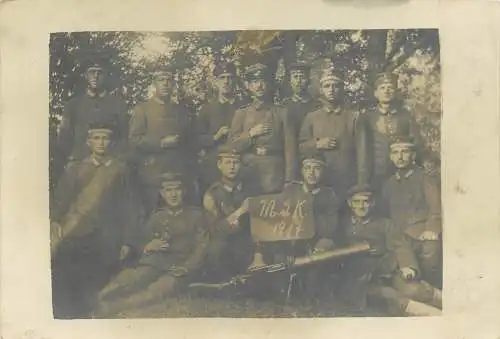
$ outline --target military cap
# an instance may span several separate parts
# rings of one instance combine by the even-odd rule
[[[289,66],[290,71],[298,71],[309,72],[311,69],[311,65],[305,62],[298,61],[293,63]]]
[[[344,77],[343,72],[333,67],[328,67],[324,69],[321,71],[320,82],[322,83],[326,81],[332,81],[342,82],[344,81]]]
[[[255,63],[250,65],[246,67],[245,68],[245,78],[248,82],[248,80],[265,79],[269,79],[271,76],[270,71],[268,65],[265,64],[261,62],[257,62]]]
[[[80,59],[80,64],[83,70],[86,70],[94,68],[97,69],[106,69],[110,68],[110,56],[106,55],[106,53],[102,52],[92,52],[86,51],[82,53]]]
[[[370,185],[368,184],[359,184],[352,187],[348,190],[348,196],[349,198],[355,196],[353,195],[360,194],[373,195],[373,191]]]
[[[153,72],[153,76],[156,77],[164,75],[168,76],[172,76],[174,75],[176,70],[174,66],[170,64],[163,64],[163,63],[156,66]]]
[[[220,158],[225,157],[239,158],[242,156],[241,155],[237,150],[237,149],[233,147],[230,143],[225,143],[227,144],[222,144],[218,149],[218,155]]]
[[[234,64],[233,63],[225,62],[221,62],[215,66],[214,72],[213,72],[216,77],[217,77],[223,74],[230,74],[234,76],[236,75],[236,68]]]
[[[398,78],[396,74],[388,72],[384,72],[376,75],[374,81],[374,88],[376,88],[381,85],[385,83],[387,83],[391,84],[395,87],[397,87]]]
[[[393,139],[392,140],[390,146],[391,149],[401,147],[407,147],[412,149],[415,148],[415,144],[412,137],[408,136],[398,136]]]
[[[301,163],[304,164],[304,162],[315,162],[319,163],[323,165],[326,165],[326,160],[324,155],[323,152],[309,152],[301,154]]]
[[[183,184],[183,177],[181,173],[173,172],[168,172],[163,174],[159,176],[159,181],[162,187],[169,186],[182,186]]]
[[[116,127],[114,123],[105,121],[93,121],[89,123],[88,128],[88,134],[91,134],[97,132],[103,132],[114,133],[116,129]]]

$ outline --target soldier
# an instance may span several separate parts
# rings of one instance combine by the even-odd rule
[[[374,95],[377,102],[377,106],[372,108],[367,111],[367,116],[370,128],[370,142],[373,146],[373,162],[372,166],[373,172],[372,181],[374,189],[378,190],[394,171],[394,167],[389,158],[389,147],[392,140],[398,136],[411,136],[414,138],[418,137],[419,133],[415,123],[410,114],[397,100],[397,75],[390,73],[383,73],[378,74],[374,82]]]
[[[230,131],[230,127],[237,107],[237,102],[235,98],[235,83],[236,69],[234,65],[230,63],[222,63],[217,65],[214,71],[215,81],[215,85],[217,89],[218,98],[206,104],[201,108],[196,124],[199,145],[202,149],[203,159],[201,166],[202,170],[200,174],[201,178],[201,184],[203,192],[212,184],[218,181],[220,176],[217,164],[218,160],[217,151],[217,147],[226,141]]]
[[[318,151],[323,152],[326,159],[327,167],[325,183],[333,188],[341,200],[345,200],[345,195],[349,187],[357,183],[367,183],[369,176],[368,155],[367,125],[364,116],[355,113],[345,107],[342,101],[344,88],[342,74],[328,66],[324,71],[320,79],[322,107],[308,114],[304,119],[299,138],[300,144],[299,148],[301,152],[313,152]]]
[[[351,210],[351,216],[342,222],[342,228],[346,244],[358,243],[364,241],[370,243],[371,251],[366,255],[349,257],[344,263],[344,267],[341,273],[342,281],[339,295],[350,304],[363,309],[366,301],[381,302],[386,306],[391,314],[396,315],[406,314],[413,315],[439,315],[442,306],[441,291],[436,289],[421,279],[419,265],[413,253],[400,228],[396,227],[388,218],[376,218],[373,212],[375,201],[373,193],[368,185],[360,185],[352,188],[349,193],[348,203]]]
[[[436,178],[428,175],[420,168],[415,165],[415,146],[411,138],[400,138],[392,143],[390,147],[390,157],[397,170],[383,185],[382,194],[385,200],[388,214],[396,226],[402,229],[418,259],[424,279],[438,287],[441,287],[441,234],[442,230],[441,219],[441,204],[439,184]]]
[[[305,116],[318,108],[319,104],[316,100],[313,99],[308,91],[309,86],[311,81],[310,77],[311,67],[310,65],[302,62],[298,62],[290,64],[290,83],[293,94],[285,103],[288,110],[289,119],[291,120],[295,130],[295,135],[298,137]]]
[[[140,189],[146,216],[157,208],[159,197],[157,188],[159,176],[163,173],[170,171],[181,173],[185,176],[185,183],[194,183],[194,160],[195,152],[191,134],[192,130],[188,112],[181,106],[171,101],[174,87],[174,69],[170,67],[160,66],[154,74],[153,81],[155,92],[152,98],[136,106],[130,124],[129,142],[134,149],[138,163],[138,173]],[[187,199],[193,204],[196,200],[194,187],[186,187]]]
[[[124,100],[117,94],[110,94],[107,87],[107,73],[109,66],[107,61],[103,58],[97,58],[84,62],[86,86],[85,93],[69,100],[65,106],[61,122],[59,128],[58,143],[58,155],[64,165],[73,160],[80,160],[88,156],[89,151],[86,145],[87,135],[87,128],[90,122],[107,122],[111,121],[116,126],[115,139],[116,141],[114,146],[117,154],[125,153],[128,130],[128,107]]]
[[[105,123],[92,123],[88,129],[87,144],[91,151],[91,155],[82,160],[71,163],[66,169],[57,186],[51,206],[51,236],[54,314],[56,318],[72,318],[85,316],[94,308],[91,304],[98,292],[116,270],[120,260],[125,260],[131,252],[128,242],[134,223],[128,186],[129,178],[127,166],[115,157],[110,155],[109,150],[113,142],[112,136],[113,126]]]
[[[247,180],[251,183],[252,195],[276,193],[281,191],[285,183],[294,179],[296,168],[296,139],[293,132],[293,126],[288,118],[284,107],[274,105],[272,99],[272,75],[268,67],[263,63],[259,61],[247,67],[245,82],[253,101],[251,105],[236,111],[231,127],[232,140],[238,152],[242,152],[242,161],[248,172]]]
[[[244,272],[252,260],[253,251],[248,216],[244,216],[248,208],[246,199],[248,195],[246,187],[242,183],[240,175],[241,171],[241,156],[229,145],[224,145],[219,148],[219,158],[217,165],[221,175],[221,179],[210,187],[205,194],[203,202],[209,225],[211,236],[211,244],[209,252],[209,265],[212,272],[228,276]]]
[[[123,311],[144,306],[160,301],[176,292],[189,281],[201,266],[205,256],[209,238],[206,230],[203,210],[197,207],[186,206],[184,199],[183,175],[176,173],[166,173],[160,177],[161,185],[161,195],[165,202],[165,207],[153,214],[143,229],[139,231],[133,244],[140,254],[139,259],[135,266],[127,268],[118,274],[99,294],[99,307],[94,316],[105,317]]]

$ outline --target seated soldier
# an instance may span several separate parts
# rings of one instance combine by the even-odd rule
[[[252,259],[253,250],[249,226],[248,216],[243,216],[247,211],[247,202],[248,193],[240,178],[241,156],[227,144],[219,147],[217,166],[221,175],[221,179],[210,187],[205,194],[203,203],[208,221],[211,238],[208,254],[209,275],[221,275],[225,277],[241,273],[246,270]]]
[[[343,239],[348,244],[358,243],[364,241],[369,242],[371,249],[367,255],[354,256],[345,260],[343,269],[341,273],[341,281],[339,295],[347,304],[361,310],[366,306],[366,302],[381,302],[394,315],[439,315],[442,304],[440,291],[420,279],[420,271],[418,263],[403,234],[399,228],[394,226],[388,218],[376,218],[373,212],[375,202],[372,190],[367,186],[363,185],[352,188],[349,193],[348,204],[351,210],[352,216],[341,222],[341,230],[344,235]]]
[[[95,316],[104,317],[129,309],[142,307],[160,301],[176,292],[180,287],[184,286],[200,267],[205,256],[208,243],[208,233],[205,229],[203,211],[199,208],[185,206],[183,201],[184,195],[184,187],[180,174],[168,173],[161,176],[161,195],[166,204],[165,208],[153,214],[144,228],[137,235],[136,242],[132,245],[142,253],[135,267],[128,268],[119,273],[99,294],[99,302],[100,306]]]
[[[442,283],[441,246],[441,204],[439,182],[437,178],[426,174],[424,170],[415,165],[416,154],[414,144],[410,138],[399,138],[390,145],[390,157],[396,168],[396,173],[392,175],[384,185],[382,191],[388,214],[394,224],[402,229],[419,262],[422,272],[422,276],[436,287],[441,287]]]

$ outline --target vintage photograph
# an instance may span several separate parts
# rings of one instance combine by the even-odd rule
[[[53,317],[57,319],[163,318],[215,317],[245,318],[438,316],[442,314],[443,252],[441,197],[441,68],[438,29],[365,29],[355,30],[207,31],[171,32],[116,31],[102,32],[59,32],[50,34],[49,97],[50,237]]]

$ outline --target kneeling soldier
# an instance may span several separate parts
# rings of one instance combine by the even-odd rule
[[[439,183],[437,179],[426,174],[424,170],[415,165],[416,154],[414,144],[410,138],[401,138],[390,145],[390,156],[397,169],[396,171],[383,186],[382,193],[387,206],[388,213],[394,224],[403,230],[411,247],[418,259],[422,270],[422,274],[425,279],[437,287],[441,286],[442,275],[441,262],[441,205]]]
[[[369,187],[364,185],[352,188],[349,193],[348,203],[353,215],[342,223],[342,230],[344,234],[344,240],[349,244],[364,241],[370,243],[371,251],[366,255],[351,257],[345,261],[342,276],[342,281],[339,294],[347,303],[360,309],[364,309],[366,301],[373,301],[382,302],[393,315],[407,314],[412,315],[440,315],[441,301],[441,292],[420,279],[420,271],[418,263],[403,234],[399,228],[394,226],[388,218],[375,218],[373,211],[375,203],[372,191]]]
[[[100,308],[97,313],[98,316],[107,316],[124,310],[141,307],[161,300],[171,295],[186,283],[200,267],[205,256],[208,243],[208,234],[205,229],[203,212],[200,208],[184,206],[184,188],[180,174],[168,173],[161,177],[161,195],[167,206],[153,214],[137,239],[135,246],[142,253],[135,267],[125,269],[99,293]]]
[[[241,163],[241,155],[228,145],[219,147],[217,166],[221,175],[221,180],[212,185],[205,194],[203,202],[209,225],[209,230],[211,234],[211,241],[208,253],[209,264],[212,273],[216,272],[225,275],[234,275],[245,271],[252,259],[252,244],[248,216],[243,216],[247,211],[247,202],[248,193],[241,181],[240,175]]]

